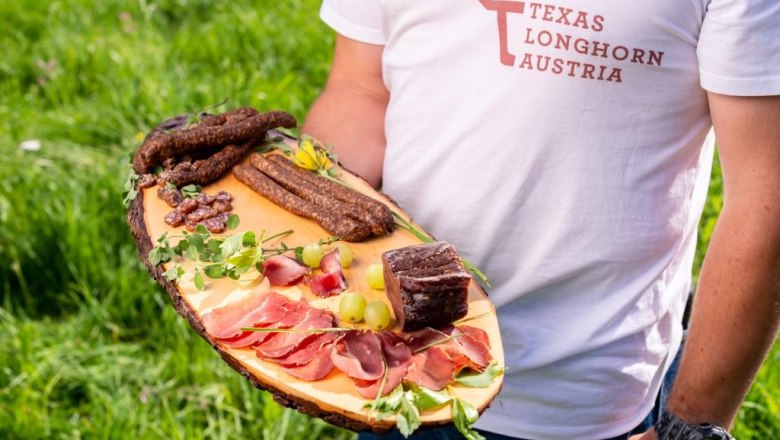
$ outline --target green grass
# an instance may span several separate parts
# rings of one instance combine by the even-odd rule
[[[21,439],[50,438],[247,438],[280,439],[351,438],[352,434],[282,408],[238,375],[175,313],[166,294],[153,283],[139,262],[124,217],[120,194],[126,171],[123,156],[138,145],[138,135],[167,116],[203,108],[228,98],[229,106],[250,105],[261,109],[284,108],[301,119],[326,80],[333,36],[317,18],[318,0],[300,0],[295,2],[186,0],[73,0],[53,1],[19,0],[0,2],[0,294],[0,438]],[[741,411],[736,433],[742,439],[780,438],[780,347],[775,348]],[[713,194],[705,213],[701,235],[703,250],[719,208],[719,198]],[[41,151],[22,152],[18,144],[25,139],[41,139]]]

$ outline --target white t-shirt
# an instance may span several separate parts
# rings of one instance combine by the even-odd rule
[[[461,253],[486,272],[494,286],[489,293],[499,312],[507,369],[502,393],[476,426],[506,435],[539,439],[598,439],[626,433],[641,421],[653,405],[663,375],[681,339],[681,316],[690,285],[698,222],[706,196],[714,144],[703,142],[711,126],[705,90],[732,95],[780,95],[780,3],[776,0],[664,0],[637,2],[614,0],[532,2],[484,0],[324,0],[321,18],[345,37],[384,46],[383,77],[391,96],[387,114],[383,189],[437,238],[453,242]]]

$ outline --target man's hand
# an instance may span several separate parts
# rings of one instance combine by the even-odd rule
[[[677,379],[668,403],[668,409],[688,424],[709,422],[726,428],[730,427],[755,375],[777,334],[780,323],[780,181],[780,97],[733,97],[709,93],[709,101],[724,178],[724,204],[703,265],[694,305],[690,330]]]
[[[381,61],[384,47],[360,42],[337,35],[333,64],[325,89],[313,105],[303,126],[302,131],[327,145],[333,145],[341,163],[348,169],[364,178],[374,187],[380,187],[385,145],[384,121],[390,94],[383,83]]]

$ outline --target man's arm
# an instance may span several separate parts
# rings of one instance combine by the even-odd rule
[[[364,178],[374,187],[379,187],[381,183],[385,143],[384,123],[389,94],[383,83],[381,61],[384,46],[366,44],[337,35],[333,64],[327,83],[322,93],[313,105],[301,130],[325,144],[333,145],[341,163],[348,169]]]
[[[724,180],[724,204],[704,261],[695,300],[690,330],[677,379],[668,403],[668,409],[689,424],[709,422],[728,427],[732,426],[738,410],[763,360],[777,335],[780,322],[780,97],[733,97],[709,93],[709,102],[717,139]]]

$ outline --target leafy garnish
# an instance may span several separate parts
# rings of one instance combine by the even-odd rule
[[[236,229],[239,225],[240,223],[240,219],[238,215],[236,214],[231,214],[228,218],[227,222],[226,223],[228,229],[232,230]]]
[[[194,282],[196,289],[201,290],[203,290],[204,286],[204,280],[200,271],[196,270],[194,277]]]
[[[493,361],[482,373],[466,373],[466,369],[454,379],[456,383],[467,387],[476,388],[484,388],[490,386],[496,377],[501,376],[504,372],[504,368],[499,367],[496,361]]]
[[[368,403],[363,407],[369,409],[369,418],[375,412],[377,421],[392,416],[396,416],[396,427],[404,437],[408,437],[421,425],[420,412],[443,406],[450,402],[452,398],[445,394],[424,388],[412,383],[398,384],[395,389],[385,396],[381,396],[381,389],[372,403]]]
[[[123,186],[123,204],[125,208],[129,207],[130,203],[137,197],[138,193],[137,187],[137,183],[140,177],[131,167],[125,182]]]
[[[424,387],[421,387],[413,383],[409,383],[410,392],[412,397],[414,405],[421,411],[427,410],[443,406],[451,401],[452,397],[440,392],[435,391]]]
[[[165,233],[157,240],[158,244],[148,254],[149,262],[155,266],[170,261],[177,256],[192,261],[198,262],[195,269],[195,285],[200,291],[204,286],[204,276],[214,279],[226,277],[237,280],[244,274],[253,270],[262,273],[262,263],[267,257],[291,252],[299,253],[303,246],[291,247],[281,241],[277,247],[265,248],[261,246],[271,241],[282,238],[293,233],[290,229],[264,238],[264,230],[259,236],[252,231],[246,231],[226,236],[216,236],[211,234],[205,226],[199,224],[193,233],[183,232],[183,235],[175,237],[180,239],[174,247],[168,241],[174,237]],[[183,274],[169,270],[166,276],[172,281],[178,281]],[[240,222],[239,216],[232,214],[228,220],[229,226],[237,227]],[[339,240],[338,236],[319,240],[320,244],[329,244]]]
[[[293,154],[293,149],[284,142],[284,137],[277,136],[272,138],[266,143],[262,144],[256,151],[259,153],[267,153],[274,149],[278,149],[288,156]]]
[[[202,188],[200,185],[191,184],[185,186],[181,188],[182,195],[187,198],[194,198],[201,192]]]
[[[169,261],[174,258],[175,254],[174,250],[171,247],[168,240],[167,232],[158,238],[157,242],[158,244],[149,252],[148,257],[150,262],[154,267],[162,263]]]
[[[177,281],[184,275],[185,271],[181,266],[177,264],[177,265],[166,271],[163,274],[168,281]]]
[[[478,420],[479,414],[475,407],[466,401],[457,397],[453,396],[452,407],[452,412],[453,422],[460,433],[468,440],[485,440],[485,438],[476,431],[472,429],[473,424]]]
[[[381,420],[390,416],[395,415],[399,408],[404,394],[404,388],[400,383],[396,388],[387,395],[378,399],[375,399],[372,404],[366,404],[366,407],[371,407],[371,409],[377,413],[376,418],[377,420]]]
[[[399,431],[404,437],[408,437],[410,435],[421,425],[419,409],[409,400],[408,393],[404,393],[400,401],[400,410],[397,414],[396,421],[396,425]]]
[[[378,395],[372,402],[363,406],[369,410],[369,417],[376,413],[375,419],[380,420],[392,416],[396,416],[396,427],[405,438],[410,435],[421,425],[420,412],[440,408],[446,405],[451,405],[452,416],[453,422],[458,430],[465,438],[473,440],[480,440],[484,438],[477,432],[471,428],[479,416],[478,412],[472,404],[456,396],[449,385],[444,393],[428,389],[410,382],[404,382],[385,396]],[[498,368],[493,363],[488,369],[494,371]],[[498,375],[494,374],[490,378],[491,382]]]

